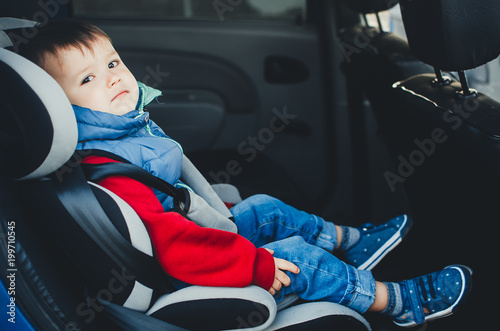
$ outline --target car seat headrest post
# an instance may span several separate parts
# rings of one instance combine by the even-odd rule
[[[385,32],[382,25],[380,17],[379,12],[376,12],[375,14],[377,21],[380,33],[384,33]]]
[[[437,68],[434,68],[434,70],[436,77],[432,82],[434,86],[442,86],[449,85],[451,82],[450,78],[448,77],[443,76],[441,70]]]
[[[365,24],[367,27],[370,26],[367,18],[366,14],[362,14],[363,19]]]
[[[380,17],[378,13],[379,12],[375,13],[376,18],[379,32],[377,33],[382,34],[386,33],[383,28]],[[368,21],[366,14],[362,14],[363,19],[364,23],[367,28],[371,28],[372,27]]]
[[[459,78],[462,89],[462,91],[458,92],[457,95],[460,98],[473,98],[477,97],[477,91],[473,89],[469,88],[467,79],[464,70],[459,70],[461,71],[458,71]]]
[[[442,84],[444,81],[441,71],[437,68],[434,68],[434,69],[436,76],[436,81],[438,84]]]

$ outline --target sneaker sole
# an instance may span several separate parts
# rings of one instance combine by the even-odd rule
[[[400,228],[392,237],[387,240],[385,244],[381,247],[366,261],[357,268],[360,270],[371,270],[391,251],[402,242],[403,236],[402,238],[401,233],[406,227],[408,223],[411,228],[412,222],[408,216],[404,215],[405,219]]]
[[[460,272],[462,280],[463,286],[460,295],[457,299],[454,304],[445,310],[429,315],[425,316],[425,322],[437,319],[446,317],[451,315],[465,302],[469,295],[471,290],[472,278],[472,269],[466,266],[458,265],[452,265],[445,268],[452,268],[456,269]],[[408,328],[418,325],[414,322],[404,323],[393,322],[399,326]]]

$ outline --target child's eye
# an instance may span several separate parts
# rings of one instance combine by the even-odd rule
[[[90,75],[88,76],[87,76],[82,80],[81,85],[83,85],[93,80],[94,78],[94,76]]]
[[[110,69],[115,67],[117,66],[119,62],[116,60],[114,61],[113,61],[108,64],[108,68],[110,68]]]

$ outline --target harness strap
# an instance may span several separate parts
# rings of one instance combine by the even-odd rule
[[[110,163],[92,164],[80,164],[83,170],[89,180],[95,182],[111,176],[125,176],[133,179],[167,194],[174,198],[174,211],[178,213],[202,227],[206,227],[233,232],[237,233],[237,228],[234,222],[234,218],[223,215],[209,204],[201,197],[189,191],[185,188],[177,188],[160,178],[155,176],[138,166],[126,163],[108,162]]]
[[[128,176],[156,189],[174,198],[174,203],[176,210],[185,216],[189,207],[189,192],[182,188],[178,188],[160,178],[153,175],[139,166],[134,166],[127,160],[117,155],[107,151],[96,149],[88,149],[75,152],[83,156],[94,155],[106,157],[128,165],[128,169],[116,163],[118,166],[109,165],[100,167],[94,167],[95,165],[82,164],[84,170],[90,181],[102,180],[106,177],[116,175],[121,175]],[[234,221],[234,217],[227,207],[205,178],[184,154],[183,159],[181,172],[182,174],[181,179],[185,183],[197,194],[203,198],[209,205],[222,215]]]
[[[88,180],[93,182],[97,182],[112,176],[124,176],[129,177],[167,194],[177,200],[186,203],[186,198],[185,194],[182,190],[163,180],[151,174],[140,167],[128,163],[124,163],[108,162],[110,163],[92,164],[83,163],[81,166]]]
[[[230,219],[234,219],[232,214],[205,178],[185,155],[183,155],[182,169],[181,172],[181,179],[199,195],[213,208],[221,214]]]

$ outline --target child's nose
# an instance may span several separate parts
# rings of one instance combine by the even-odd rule
[[[108,87],[112,87],[117,83],[121,81],[121,79],[118,75],[114,74],[110,74],[109,78],[108,79]]]

